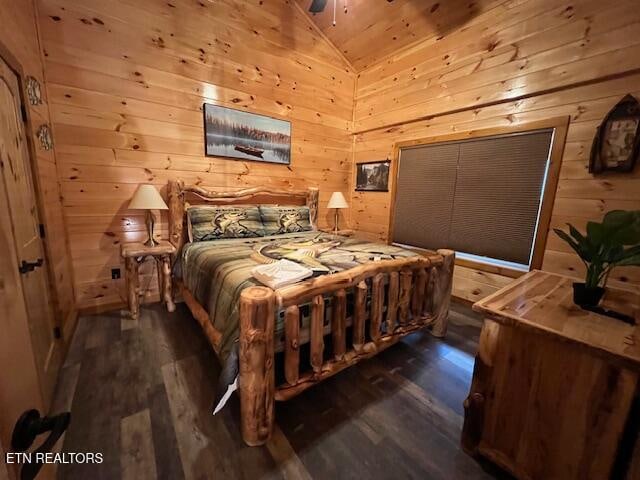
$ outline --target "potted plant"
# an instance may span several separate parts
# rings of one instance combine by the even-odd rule
[[[574,303],[583,307],[593,307],[598,305],[605,291],[605,287],[611,270],[617,266],[640,266],[640,211],[629,211],[615,210],[606,213],[601,223],[588,221],[585,236],[569,223],[569,234],[559,229],[554,229],[555,233],[573,248],[586,266],[586,277],[584,283],[574,283]]]

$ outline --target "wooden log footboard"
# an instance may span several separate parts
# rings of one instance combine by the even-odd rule
[[[455,253],[449,250],[439,250],[437,254],[376,262],[274,291],[265,287],[252,287],[242,291],[240,303],[240,388],[242,433],[245,442],[252,446],[266,443],[272,431],[274,400],[287,400],[319,382],[362,360],[370,357],[398,342],[402,337],[428,326],[436,336],[442,336],[446,331]],[[277,311],[284,311],[285,333],[284,350],[284,384],[275,385],[274,358],[275,315]],[[301,305],[310,305],[309,370],[300,372],[301,316]],[[347,295],[353,296],[352,316],[348,317]],[[330,343],[325,346],[326,324],[329,323]],[[331,355],[325,355],[325,349],[330,344]]]

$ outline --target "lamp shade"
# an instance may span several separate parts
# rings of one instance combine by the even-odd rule
[[[327,208],[348,208],[348,205],[345,198],[341,192],[333,192],[328,203]]]
[[[142,209],[167,210],[168,208],[166,204],[155,187],[152,185],[148,185],[144,184],[139,186],[129,204],[129,209]]]

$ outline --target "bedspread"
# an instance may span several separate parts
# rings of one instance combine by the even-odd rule
[[[251,270],[257,265],[284,258],[298,262],[312,269],[315,276],[334,273],[365,263],[382,259],[409,257],[417,254],[409,250],[356,238],[349,238],[313,231],[263,237],[236,239],[223,239],[185,244],[176,267],[176,275],[182,278],[184,284],[194,297],[206,310],[214,327],[221,332],[220,357],[223,368],[221,383],[235,382],[238,370],[237,359],[237,343],[239,335],[239,300],[242,289],[261,284],[251,276]],[[278,312],[275,324],[276,339],[281,338],[284,329],[283,312]],[[303,318],[302,330],[307,327]],[[276,347],[281,346],[281,342],[276,342]]]

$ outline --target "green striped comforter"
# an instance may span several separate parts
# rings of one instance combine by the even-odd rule
[[[238,338],[239,326],[239,299],[241,291],[246,288],[260,283],[251,277],[251,270],[262,263],[255,259],[257,250],[263,250],[263,258],[290,258],[317,270],[319,274],[339,271],[380,258],[397,258],[417,255],[409,250],[355,238],[339,237],[329,234],[314,232],[302,232],[256,238],[226,239],[189,243],[183,247],[178,272],[186,286],[196,299],[208,312],[213,326],[222,333],[221,358],[223,364]],[[283,316],[279,312],[276,322],[276,339],[281,337],[283,330]],[[306,252],[313,251],[316,255],[300,254],[302,250]]]

